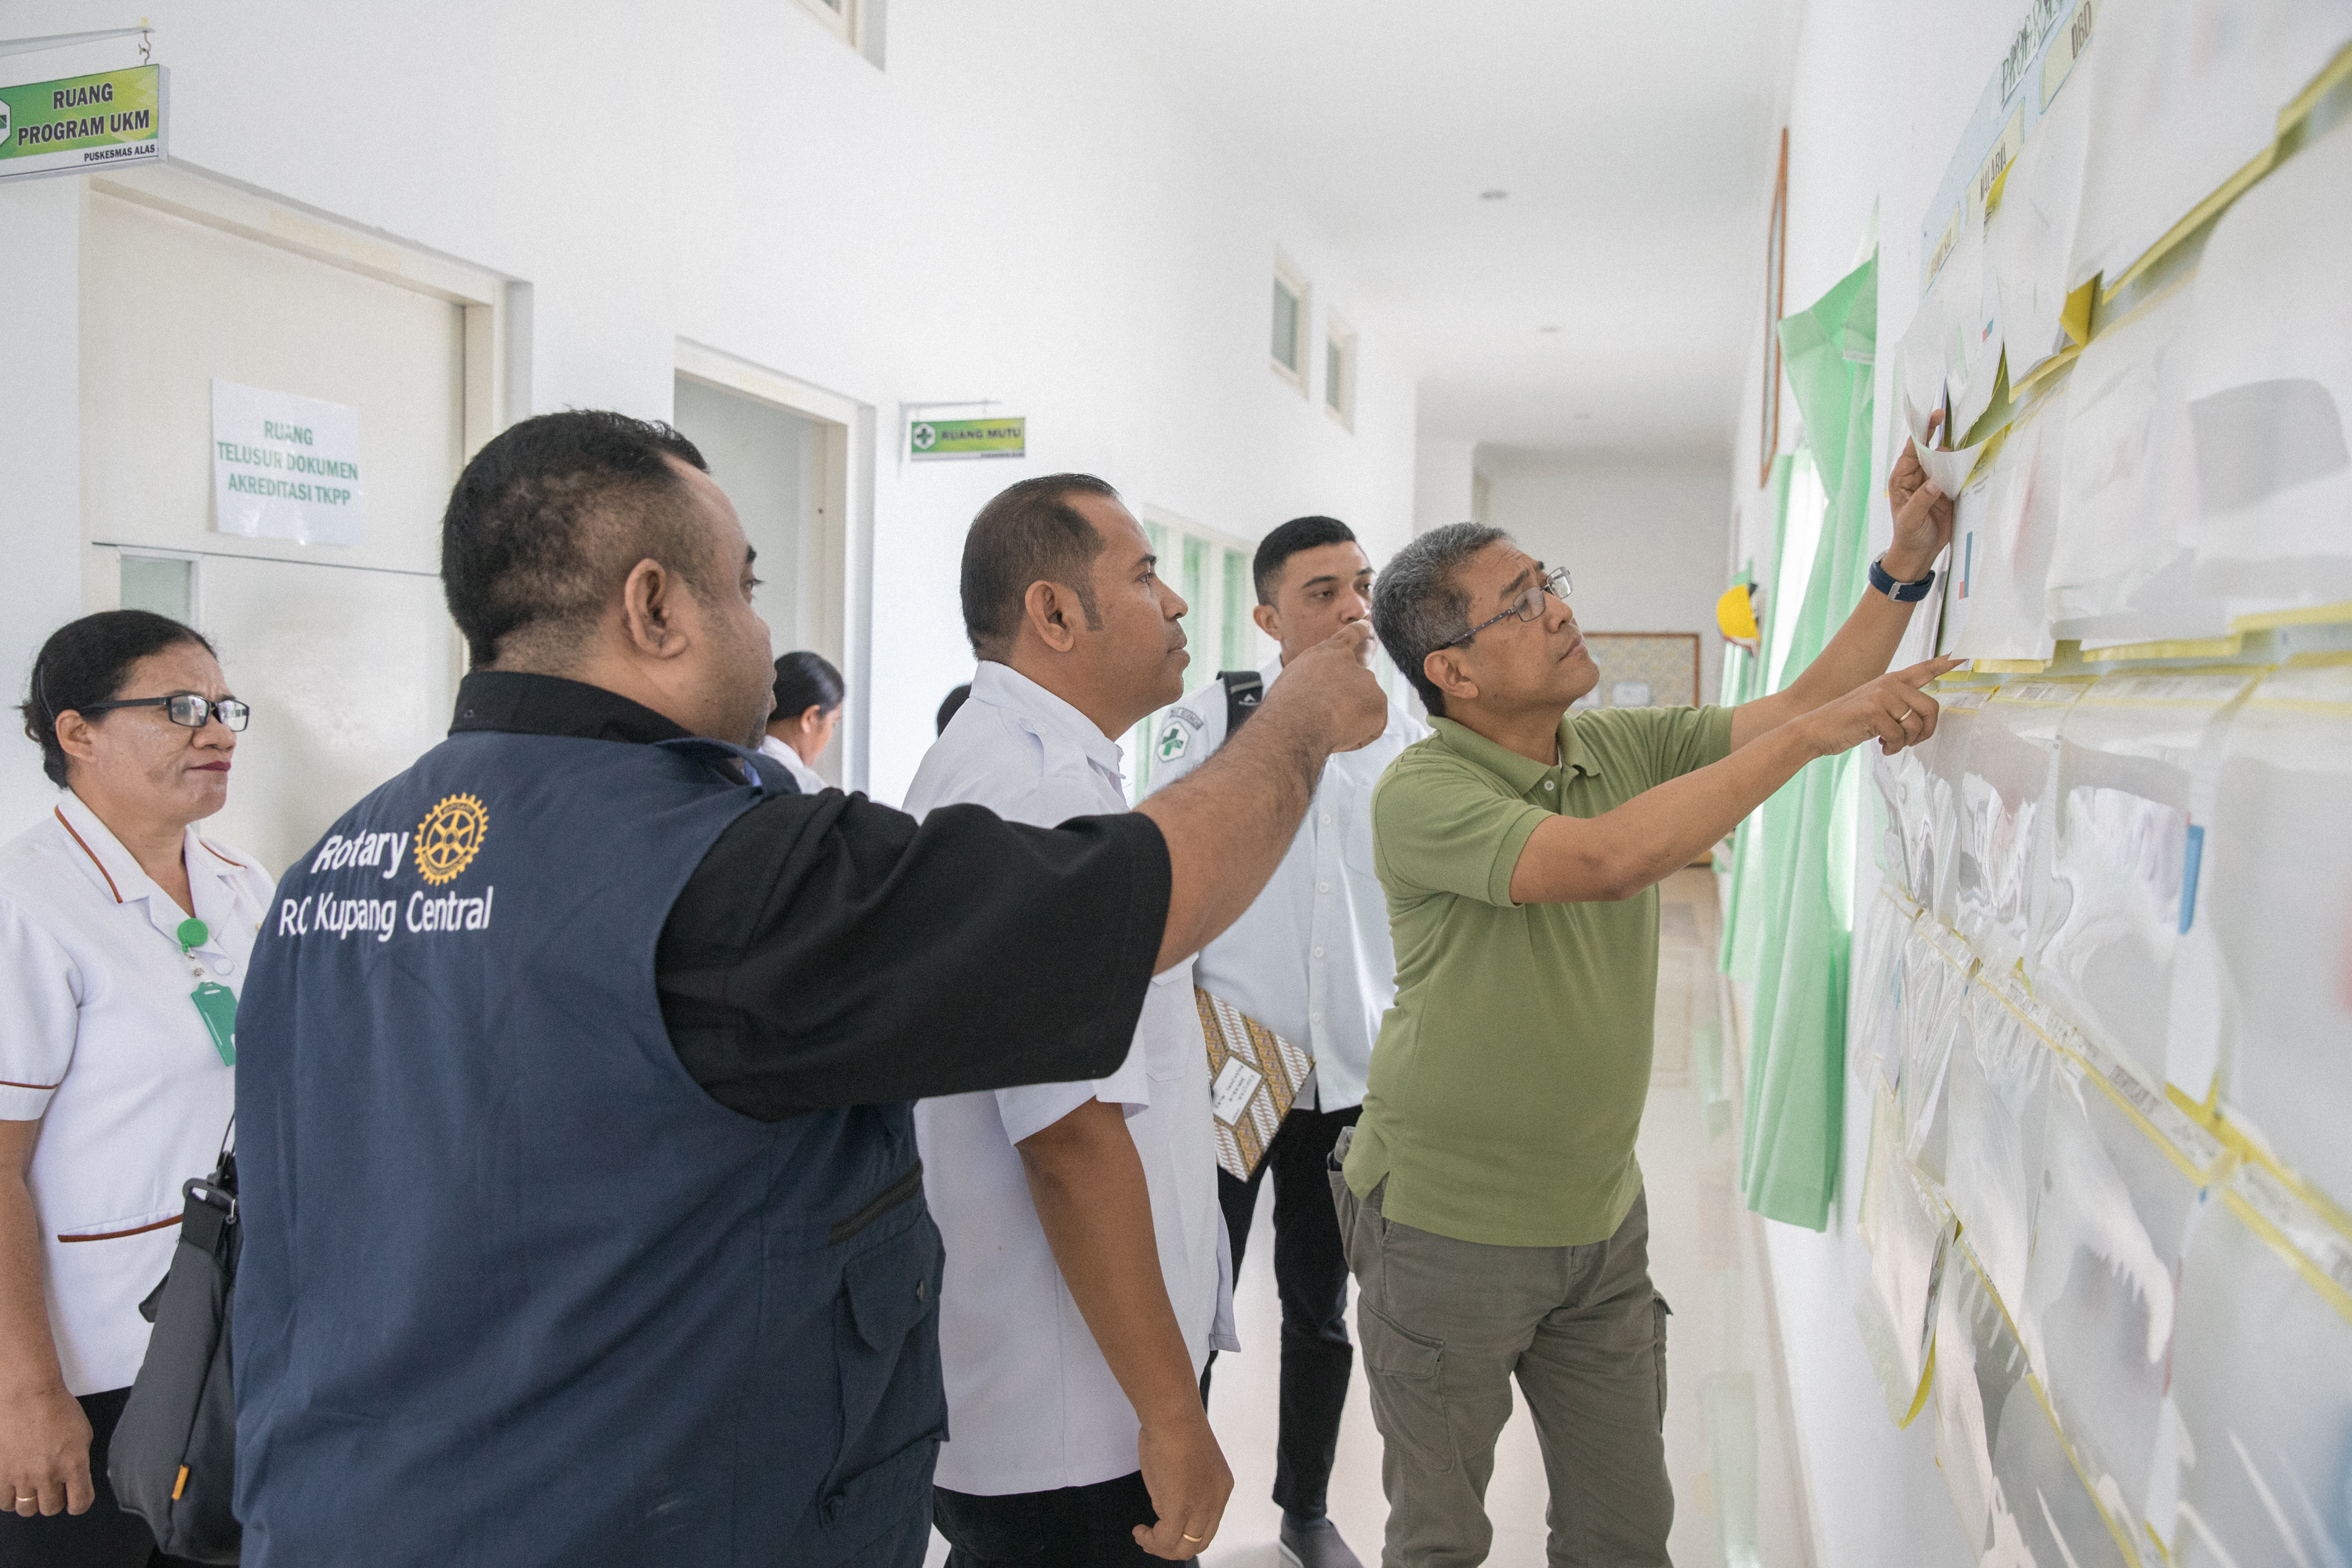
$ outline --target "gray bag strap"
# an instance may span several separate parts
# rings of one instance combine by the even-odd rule
[[[168,1274],[140,1310],[155,1325],[104,1461],[120,1508],[144,1520],[164,1555],[207,1563],[233,1564],[238,1561],[242,1531],[233,1512],[235,1413],[231,1346],[235,1278],[241,1249],[233,1123],[213,1174],[183,1183],[184,1215]]]
[[[1264,681],[1258,670],[1224,670],[1217,677],[1226,691],[1226,723],[1225,739],[1229,741],[1262,702]]]

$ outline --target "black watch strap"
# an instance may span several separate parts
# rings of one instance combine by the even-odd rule
[[[1900,583],[1884,569],[1883,557],[1872,561],[1868,568],[1868,576],[1872,587],[1896,602],[1907,604],[1916,603],[1927,597],[1937,581],[1937,574],[1932,570],[1922,579],[1910,583]]]

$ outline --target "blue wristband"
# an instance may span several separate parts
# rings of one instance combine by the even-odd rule
[[[1937,582],[1937,574],[1931,570],[1924,578],[1913,583],[1899,583],[1887,573],[1881,559],[1873,559],[1868,568],[1869,581],[1873,588],[1898,603],[1912,604],[1926,598]]]

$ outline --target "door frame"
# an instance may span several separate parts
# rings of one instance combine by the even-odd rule
[[[866,789],[871,731],[871,591],[874,409],[852,398],[683,336],[676,341],[676,375],[783,409],[818,427],[817,547],[819,583],[809,641],[841,668],[848,698],[842,730],[841,783],[846,790]]]
[[[131,203],[457,305],[464,314],[460,467],[509,422],[509,340],[516,327],[510,303],[516,280],[186,163],[173,163],[82,177],[82,222],[86,230],[91,197],[101,195]],[[85,611],[119,608],[121,543],[95,540],[86,518],[80,525]],[[127,548],[134,554],[185,554],[197,561],[194,592],[201,593],[202,560],[214,553],[250,559],[250,552],[164,551],[138,544]],[[456,653],[451,668],[462,673],[470,664],[463,638],[453,624],[447,629]],[[358,570],[342,563],[305,563]]]

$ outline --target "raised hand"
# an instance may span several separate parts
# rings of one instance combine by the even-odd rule
[[[1260,724],[1279,712],[1286,722],[1304,719],[1328,751],[1351,751],[1370,743],[1384,731],[1387,721],[1387,696],[1369,669],[1372,629],[1364,622],[1352,622],[1328,639],[1291,659],[1268,692],[1255,723]]]
[[[1798,721],[1820,755],[1837,755],[1875,736],[1887,755],[1919,743],[1934,735],[1939,711],[1938,704],[1923,689],[1929,682],[1966,661],[1950,658],[1937,658],[1876,679],[1822,706]]]
[[[1887,493],[1894,518],[1894,538],[1884,560],[1888,573],[1899,581],[1916,581],[1924,576],[1950,539],[1953,526],[1952,500],[1929,480],[1916,455],[1916,444],[1908,440],[1888,480]],[[1928,439],[1933,442],[1943,417],[1940,410],[1929,416]]]

